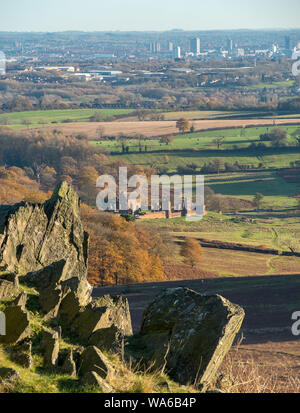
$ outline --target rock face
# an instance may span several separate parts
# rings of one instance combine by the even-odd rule
[[[87,273],[88,235],[84,231],[80,220],[79,199],[75,191],[64,181],[55,190],[50,200],[41,205],[37,204],[22,203],[11,206],[0,206],[0,269],[11,271],[20,274],[37,271],[63,259],[67,261],[68,269],[67,274],[68,278],[75,277],[81,280]]]
[[[6,335],[0,336],[0,344],[14,344],[19,342],[26,338],[31,334],[29,318],[28,313],[19,306],[11,305],[6,308],[4,312],[6,323]]]
[[[244,316],[243,309],[218,295],[203,295],[186,288],[170,289],[155,299],[145,311],[139,339],[139,345],[144,354],[144,358],[150,362],[154,362],[154,367],[161,369],[165,367],[168,374],[181,384],[196,383],[204,390],[215,377],[217,371],[224,357],[229,350],[237,333],[241,326]]]

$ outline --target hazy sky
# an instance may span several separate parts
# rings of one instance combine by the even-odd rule
[[[0,0],[0,30],[11,31],[53,31],[76,30],[94,31],[123,30],[165,30],[177,28],[189,30],[255,28],[299,28],[300,0]]]

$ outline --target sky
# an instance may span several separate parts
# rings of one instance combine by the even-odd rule
[[[161,31],[174,29],[195,30],[220,30],[248,28],[252,29],[271,28],[299,28],[300,0],[0,0],[0,31],[41,31],[48,32],[72,30],[93,31],[127,31],[146,30]]]

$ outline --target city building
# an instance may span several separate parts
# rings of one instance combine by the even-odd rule
[[[0,51],[0,76],[6,74],[6,58],[4,53]]]
[[[190,51],[196,55],[199,55],[201,50],[200,43],[200,38],[194,38],[190,40]]]
[[[150,43],[150,52],[153,53],[159,53],[161,50],[161,46],[160,42],[154,42]]]
[[[181,59],[181,46],[180,48],[179,46],[175,48],[174,54],[174,58],[177,59]]]
[[[228,39],[227,42],[227,50],[229,53],[233,51],[233,41],[232,39]]]

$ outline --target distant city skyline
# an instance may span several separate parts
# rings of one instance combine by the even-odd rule
[[[54,0],[50,2],[37,0],[12,0],[1,5],[0,31],[35,31],[50,32],[74,30],[85,31],[163,31],[177,29],[196,31],[207,30],[264,29],[286,29],[299,28],[300,0],[253,0],[249,1],[231,0],[213,0],[209,2],[198,0],[188,0],[184,2],[177,0],[126,0],[111,0],[107,2],[96,0]]]

